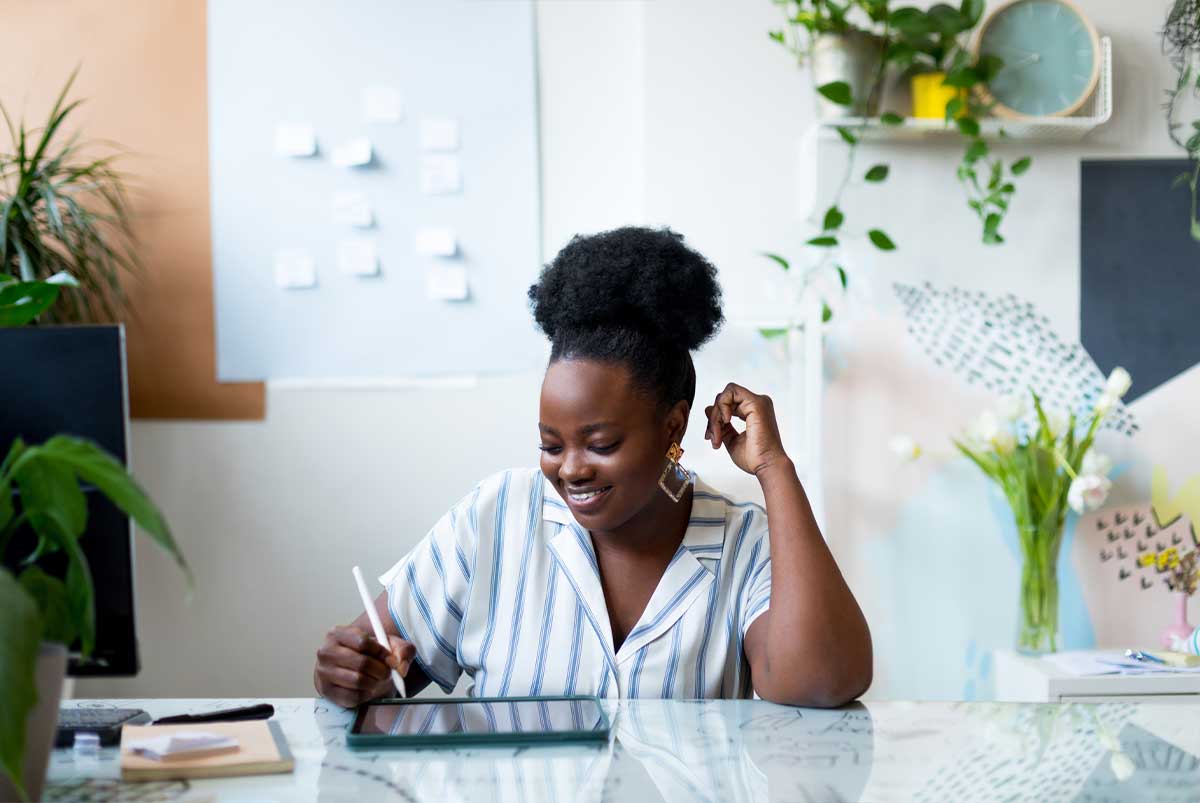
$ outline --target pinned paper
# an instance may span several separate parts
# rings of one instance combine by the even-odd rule
[[[335,165],[341,167],[355,167],[368,165],[372,160],[372,146],[370,140],[365,137],[358,137],[347,141],[335,147],[333,153],[332,160]]]
[[[310,157],[316,154],[316,139],[314,130],[311,125],[300,123],[281,123],[276,127],[275,138],[275,150],[278,155],[286,157]]]
[[[420,123],[420,138],[422,150],[450,152],[458,150],[460,145],[459,126],[457,121],[451,118],[429,117],[422,117]]]
[[[379,274],[379,262],[375,240],[371,238],[348,238],[341,241],[338,246],[337,259],[339,272],[349,275],[364,276],[375,276]]]
[[[469,288],[465,268],[455,266],[449,267],[438,266],[429,270],[426,275],[426,291],[428,298],[435,300],[452,301],[458,301],[467,300],[469,293]]]
[[[420,174],[421,193],[435,195],[456,194],[462,190],[462,180],[460,164],[457,156],[445,154],[427,154],[422,156]]]
[[[403,117],[403,103],[399,91],[392,87],[382,86],[370,86],[363,90],[364,111],[367,122],[378,123],[396,123],[401,121]]]
[[[421,255],[443,257],[454,257],[457,253],[457,243],[453,233],[450,229],[440,228],[428,228],[417,231],[415,246],[416,252]]]
[[[358,228],[370,228],[374,223],[373,210],[365,193],[354,191],[339,191],[334,194],[333,203],[335,219],[339,224],[351,226]]]
[[[284,249],[276,252],[274,259],[274,275],[276,286],[285,289],[304,289],[316,287],[316,278],[315,261],[309,252],[302,249]]]

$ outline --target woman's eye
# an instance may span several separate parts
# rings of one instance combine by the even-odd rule
[[[606,454],[615,450],[620,444],[620,442],[616,442],[606,445],[596,445],[591,447],[592,451],[602,454]]]
[[[538,446],[539,450],[545,453],[553,454],[557,454],[561,450],[560,446],[540,444]]]

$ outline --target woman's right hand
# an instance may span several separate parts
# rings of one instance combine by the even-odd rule
[[[318,650],[314,678],[315,687],[319,694],[343,707],[350,708],[368,700],[396,694],[389,671],[396,669],[401,676],[406,676],[416,652],[413,644],[394,635],[389,635],[390,650],[382,645],[367,631],[356,625],[337,626],[327,633],[324,643]]]

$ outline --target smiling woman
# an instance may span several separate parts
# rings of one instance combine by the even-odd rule
[[[474,695],[594,694],[610,697],[761,697],[785,704],[835,706],[860,695],[871,683],[871,647],[868,627],[823,540],[793,466],[781,444],[771,400],[730,382],[706,408],[706,439],[761,482],[767,508],[727,498],[680,465],[682,443],[697,386],[691,352],[712,337],[723,319],[715,268],[672,231],[626,228],[571,240],[529,290],[535,320],[553,343],[539,410],[541,470],[510,470],[485,480],[445,515],[411,552],[380,579],[388,589],[375,600],[391,641],[383,646],[371,639],[367,617],[331,630],[318,652],[314,680],[319,693],[346,707],[390,692],[389,667],[407,675],[410,691],[434,682],[448,692],[466,672]],[[735,416],[746,424],[740,433],[731,425]]]

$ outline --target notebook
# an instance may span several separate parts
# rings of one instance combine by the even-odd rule
[[[120,760],[122,781],[152,781],[283,773],[294,771],[294,760],[278,721],[252,721],[172,725],[126,726],[122,729]],[[161,760],[135,754],[128,745],[133,741],[187,731],[198,731],[222,735],[238,740],[238,748],[234,750],[195,756],[169,756]]]

